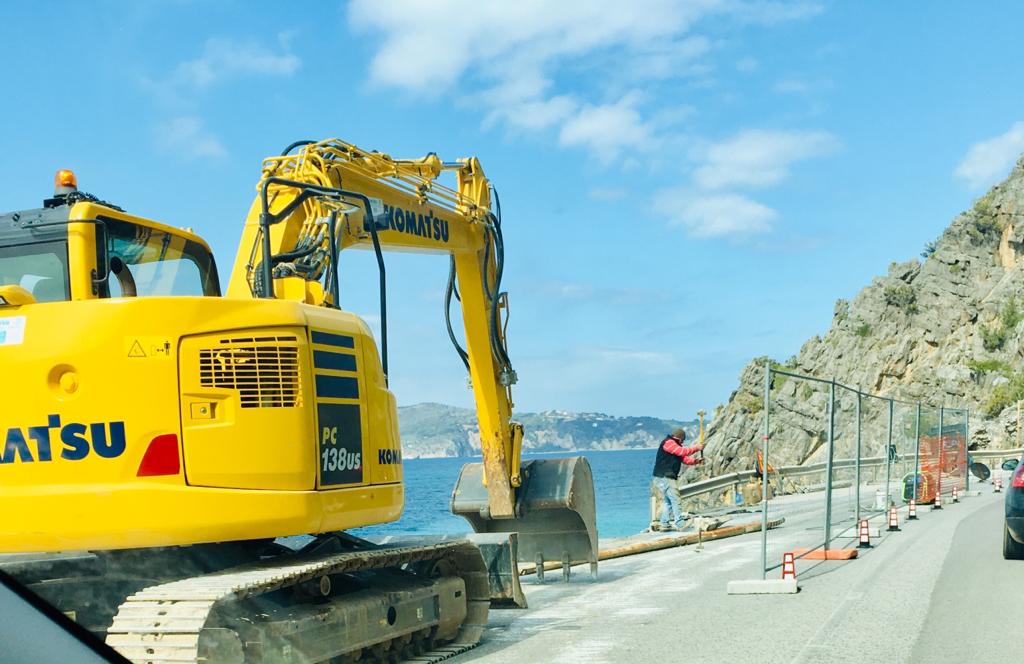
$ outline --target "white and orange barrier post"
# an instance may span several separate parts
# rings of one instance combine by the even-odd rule
[[[783,554],[782,573],[782,579],[784,580],[789,579],[796,580],[796,575],[794,554],[791,552],[787,552]]]
[[[871,548],[870,538],[869,523],[868,519],[862,519],[859,524],[859,539],[858,548]]]
[[[898,515],[896,506],[891,506],[889,510],[888,523],[888,531],[893,532],[900,531],[898,523]]]

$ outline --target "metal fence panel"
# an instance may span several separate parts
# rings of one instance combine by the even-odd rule
[[[967,410],[905,402],[818,378],[798,374],[766,364],[764,378],[764,432],[755,466],[756,483],[745,484],[747,494],[756,492],[762,508],[762,524],[782,516],[787,521],[780,529],[762,530],[761,578],[780,567],[783,553],[795,552],[797,558],[819,549],[856,547],[860,520],[873,518],[872,527],[885,533],[887,511],[914,498],[920,503],[931,502],[938,493],[947,501],[955,485],[960,492],[968,487],[970,416]],[[789,398],[783,408],[776,396],[784,391]],[[737,473],[736,486],[744,479]],[[783,441],[785,448],[772,448]]]

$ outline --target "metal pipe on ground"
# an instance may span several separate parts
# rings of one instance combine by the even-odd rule
[[[598,556],[599,561],[635,555],[671,548],[694,544],[700,541],[706,542],[761,531],[761,522],[726,527],[708,531],[691,533],[624,545],[607,549],[600,550]],[[537,566],[533,564],[520,567],[520,577],[537,573]],[[544,571],[561,569],[561,562],[546,562],[543,566]],[[767,524],[769,529],[777,528],[785,522],[784,518],[769,520]]]

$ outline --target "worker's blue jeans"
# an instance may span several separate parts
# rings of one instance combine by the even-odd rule
[[[670,524],[678,528],[682,527],[685,518],[682,511],[681,502],[676,480],[662,477],[655,477],[653,481],[656,488],[661,495],[662,501],[660,524],[663,528],[667,528]]]

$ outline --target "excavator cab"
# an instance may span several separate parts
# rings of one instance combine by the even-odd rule
[[[220,296],[220,287],[213,255],[205,242],[190,232],[124,213],[121,209],[78,190],[75,175],[70,171],[62,170],[57,172],[55,195],[44,201],[42,208],[7,214],[0,224],[0,291],[21,304],[143,296]]]

